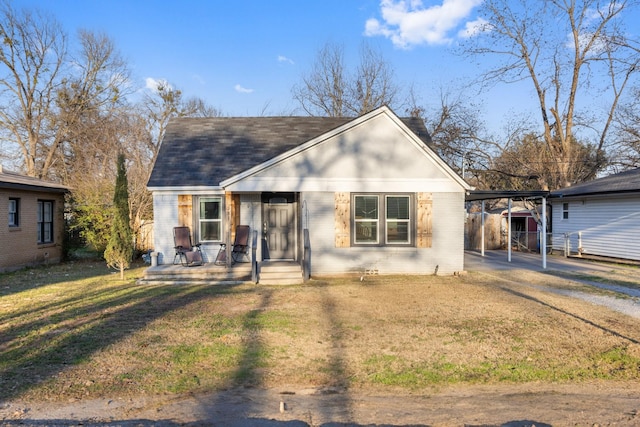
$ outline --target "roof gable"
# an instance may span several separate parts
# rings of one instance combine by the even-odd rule
[[[357,118],[302,117],[288,116],[286,117],[250,117],[180,118],[172,119],[169,123],[148,183],[150,189],[157,189],[207,187],[219,187],[221,183],[234,177],[240,176],[255,168],[260,168],[282,155],[296,150],[304,144],[350,123],[359,123],[364,116]],[[404,123],[405,127],[421,145],[425,146],[430,143],[430,138],[422,120],[415,118],[399,119],[391,113],[399,122]],[[385,111],[389,111],[386,107],[382,107]]]
[[[399,182],[405,188],[413,182],[417,188],[423,188],[426,180],[433,186],[437,182],[442,190],[458,191],[468,185],[408,128],[405,123],[386,107],[382,107],[347,123],[251,169],[222,182],[222,186],[233,191],[268,191],[275,188],[279,191],[299,191],[310,190],[335,191],[348,189],[362,191],[382,191],[379,185],[388,185],[397,190]]]

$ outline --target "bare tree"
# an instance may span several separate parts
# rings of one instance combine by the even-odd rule
[[[615,114],[622,96],[629,84],[640,70],[638,53],[630,48],[633,42],[628,39],[619,19],[636,1],[560,0],[533,1],[521,0],[488,0],[483,3],[482,12],[486,23],[482,32],[465,47],[466,53],[474,55],[490,55],[505,60],[497,66],[484,73],[482,77],[485,83],[530,81],[535,92],[540,115],[541,135],[553,162],[551,172],[555,177],[555,183],[545,182],[542,187],[564,186],[591,178],[606,165],[607,143]],[[586,168],[575,163],[582,157],[573,152],[581,147],[576,144],[578,132],[582,132],[581,140],[591,139],[597,154],[597,161]],[[579,102],[587,99],[597,100],[599,105],[591,104],[580,110]]]
[[[394,82],[394,74],[390,63],[377,51],[365,44],[360,47],[360,63],[354,72],[349,73],[346,67],[344,57],[344,49],[342,45],[327,43],[317,53],[316,60],[308,74],[302,76],[302,82],[292,88],[292,96],[306,113],[313,116],[346,117],[358,116],[384,105],[393,105],[399,92],[398,86]]]
[[[194,97],[184,100],[181,89],[177,89],[167,81],[159,80],[154,90],[146,94],[140,104],[139,110],[146,127],[146,134],[145,141],[148,149],[151,154],[151,165],[154,162],[168,123],[171,118],[176,117],[217,117],[223,115],[220,110],[207,104],[204,100]]]
[[[293,97],[307,114],[314,116],[340,117],[346,114],[345,100],[346,80],[344,61],[344,48],[340,45],[328,43],[318,51],[315,62],[309,74],[303,76],[301,84],[293,87],[292,91]]]
[[[355,75],[349,82],[347,89],[346,106],[348,115],[360,115],[373,110],[383,105],[392,105],[395,103],[399,90],[398,86],[394,83],[394,75],[393,70],[389,62],[385,60],[381,53],[373,49],[368,44],[363,44],[360,49],[360,61]]]
[[[0,130],[2,137],[7,139],[16,146],[27,175],[38,177],[47,176],[53,159],[53,155],[61,141],[56,138],[52,114],[54,109],[57,92],[62,83],[62,74],[67,52],[67,38],[57,21],[51,16],[27,10],[15,11],[9,2],[3,1],[0,5],[0,83]]]
[[[615,145],[610,154],[611,160],[611,170],[616,171],[640,167],[640,88],[636,87],[617,113],[615,130],[616,132]]]

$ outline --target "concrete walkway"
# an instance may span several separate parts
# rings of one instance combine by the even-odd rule
[[[542,269],[542,258],[540,254],[512,252],[511,262],[508,261],[507,251],[485,251],[484,257],[478,252],[466,251],[465,256],[465,271],[495,272],[502,270],[519,269],[543,272],[559,272],[593,274],[599,272],[612,272],[625,269],[633,269],[637,271],[637,267],[628,267],[623,265],[576,258],[567,258],[557,255],[547,255],[547,269]],[[621,286],[583,279],[572,278],[571,280],[624,295],[624,298],[608,295],[599,295],[591,293],[562,289],[544,288],[548,291],[584,300],[600,306],[605,306],[611,309],[640,319],[640,290],[634,287]],[[520,284],[540,289],[541,286],[524,283]]]
[[[536,253],[512,252],[511,258],[511,262],[508,261],[508,252],[505,250],[488,250],[483,257],[479,251],[465,251],[464,264],[465,271],[478,271],[520,269],[525,269],[535,271],[545,271],[542,266],[542,255]],[[571,258],[566,258],[561,255],[547,255],[547,271],[587,272],[600,271],[611,271],[617,268],[627,268],[622,266],[608,263],[597,262],[585,259]]]

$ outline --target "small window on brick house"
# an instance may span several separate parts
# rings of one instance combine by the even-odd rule
[[[18,227],[20,224],[20,206],[19,199],[15,198],[9,198],[8,213],[8,223],[9,227]]]
[[[39,200],[37,206],[37,243],[53,243],[53,201],[47,201]]]

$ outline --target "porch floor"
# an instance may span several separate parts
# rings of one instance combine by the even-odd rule
[[[187,267],[177,264],[165,264],[148,267],[143,276],[139,281],[141,283],[170,283],[175,284],[197,282],[203,282],[222,283],[252,281],[252,272],[251,263],[245,262],[243,263],[236,263],[229,267],[225,265],[218,265],[214,263],[205,263],[199,266]]]

